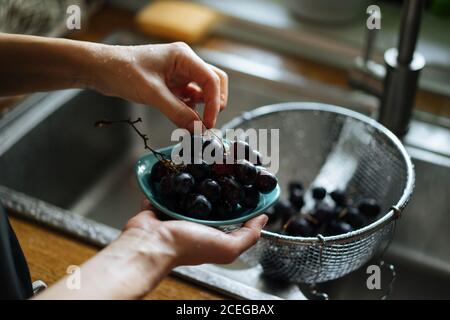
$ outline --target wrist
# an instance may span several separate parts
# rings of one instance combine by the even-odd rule
[[[86,66],[89,71],[91,82],[88,83],[88,87],[108,96],[120,96],[126,99],[126,89],[124,92],[124,81],[132,81],[133,69],[132,65],[133,61],[133,55],[131,47],[121,46],[116,46],[93,43],[89,48],[89,58],[86,62]]]
[[[47,67],[47,71],[62,83],[62,88],[93,88],[97,77],[95,66],[97,63],[95,57],[99,47],[104,45],[96,43],[64,39],[59,39],[40,37],[30,37],[36,45],[35,50],[45,52],[48,59],[52,61],[52,65]]]
[[[90,89],[100,91],[100,89],[108,78],[107,69],[107,65],[112,61],[111,57],[111,53],[109,49],[109,45],[87,42],[80,42],[80,47],[73,53],[79,53],[72,58],[76,61],[75,66],[79,69],[76,71],[75,82],[76,80],[75,87]]]
[[[140,296],[152,290],[176,265],[176,259],[177,255],[172,246],[164,241],[156,230],[149,231],[138,228],[131,228],[124,231],[111,247],[113,254],[119,256],[123,263],[118,268],[117,273],[121,272],[123,276],[123,269],[125,268],[129,271],[128,275],[124,275],[126,282],[133,286],[132,289],[136,291],[136,296]],[[141,282],[143,287],[136,288],[134,283]],[[132,288],[128,287],[128,291]]]
[[[118,240],[138,259],[140,259],[145,264],[150,265],[154,268],[153,264],[157,264],[160,265],[162,270],[171,270],[176,264],[177,253],[170,241],[169,241],[162,235],[158,227],[157,230],[148,231],[140,228],[129,228],[124,231]]]
[[[95,61],[95,53],[97,49],[102,44],[65,39],[58,39],[38,37],[34,37],[36,43],[41,43],[35,49],[44,51],[53,64],[52,68],[47,66],[47,70],[56,78],[61,81],[63,88],[92,88],[96,80]]]
[[[66,279],[61,280],[38,296],[41,299],[134,299],[141,298],[155,287],[159,282],[172,268],[174,259],[173,251],[158,240],[159,236],[155,233],[136,228],[131,228],[126,230],[113,242],[98,254],[81,266],[81,290],[67,290]]]

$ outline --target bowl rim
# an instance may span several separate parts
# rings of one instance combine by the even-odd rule
[[[266,204],[261,208],[257,210],[233,219],[225,220],[205,220],[192,218],[175,212],[165,207],[154,197],[153,192],[147,193],[146,191],[147,187],[143,183],[142,179],[139,178],[139,167],[149,156],[154,157],[153,153],[146,153],[139,158],[135,165],[135,172],[139,187],[144,194],[151,202],[154,207],[163,213],[175,219],[189,221],[209,226],[218,227],[230,225],[241,224],[256,216],[261,215],[279,199],[281,193],[281,189],[278,182],[276,188],[266,195],[272,195],[273,200],[270,204]],[[177,144],[169,146],[157,150],[158,152],[167,153],[171,151]]]
[[[253,110],[245,112],[226,123],[221,128],[222,133],[228,129],[236,128],[246,121],[276,113],[287,111],[314,111],[319,112],[332,113],[352,118],[372,127],[382,134],[386,136],[400,152],[406,164],[407,178],[403,193],[397,203],[390,208],[384,215],[377,220],[366,226],[357,230],[343,234],[334,236],[298,237],[284,235],[265,230],[261,233],[264,238],[287,243],[322,244],[326,242],[337,243],[344,243],[352,240],[359,239],[375,232],[399,217],[401,213],[408,203],[414,189],[415,177],[414,166],[410,157],[400,140],[388,129],[376,120],[358,112],[342,107],[330,104],[315,102],[286,102],[262,106]]]

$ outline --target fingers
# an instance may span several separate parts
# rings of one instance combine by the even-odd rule
[[[137,215],[139,215],[143,218],[147,219],[149,218],[153,219],[157,219],[155,212],[152,210],[144,210]]]
[[[203,102],[204,101],[204,97],[203,92],[200,87],[196,84],[191,82],[187,85],[181,90],[179,91],[178,95],[182,101],[186,104],[191,108],[195,109],[197,103]]]
[[[221,108],[221,100],[226,103],[226,97],[221,95],[222,81],[224,84],[224,88],[227,88],[227,82],[225,73],[216,68],[213,68],[207,64],[199,57],[194,53],[190,47],[183,43],[179,43],[174,45],[178,53],[178,61],[177,65],[181,74],[187,75],[188,81],[197,83],[201,88],[203,92],[205,107],[203,118],[203,121],[207,128],[211,128],[215,126],[217,116]]]
[[[233,250],[237,251],[239,255],[246,250],[255,244],[259,239],[261,230],[265,225],[267,223],[268,219],[267,215],[261,215],[246,222],[240,229],[229,234],[229,236],[231,239],[231,243],[234,248]]]
[[[151,210],[152,208],[152,206],[149,200],[145,198],[145,200],[144,198],[141,204],[141,211],[147,210]]]
[[[176,125],[179,127],[184,128],[192,132],[194,127],[194,121],[198,121],[200,120],[196,112],[174,95],[165,85],[161,85],[155,92],[156,98],[158,100],[156,104],[161,111]]]
[[[192,103],[199,103],[204,101],[204,97],[202,89],[196,84],[191,82],[184,89],[182,93],[182,95],[189,98]]]
[[[158,96],[159,98],[156,104],[167,117],[178,126],[192,131],[193,127],[192,121],[200,120],[196,112],[193,111],[194,104],[203,101],[205,105],[203,116],[203,124],[208,128],[213,128],[216,123],[218,113],[225,108],[228,97],[228,78],[226,73],[216,67],[207,64],[198,56],[194,52],[188,45],[180,42],[168,45],[174,58],[161,82],[156,81],[150,91]]]
[[[260,231],[266,224],[268,220],[268,216],[264,214],[261,215],[247,221],[243,226],[251,229],[256,229]],[[238,232],[239,230],[235,231]]]
[[[194,265],[206,263],[212,263],[227,264],[233,262],[239,255],[257,242],[260,236],[261,229],[266,223],[268,219],[266,215],[262,215],[249,221],[240,229],[232,233],[228,234],[211,227],[185,221],[174,221],[174,220],[163,222],[165,230],[169,230],[170,238],[174,241],[176,250],[178,253],[178,265]]]
[[[209,67],[219,76],[220,82],[220,111],[221,111],[226,107],[228,100],[228,76],[225,72],[218,68],[212,65],[208,64]]]
[[[173,93],[181,98],[184,102],[188,101],[187,105],[203,102],[205,101],[205,97],[202,89],[197,83],[193,82],[185,83],[187,82],[181,82],[177,84],[172,84],[171,89]],[[220,93],[219,97],[220,101],[219,107],[219,111],[222,111],[226,106],[228,98],[228,78],[227,74],[223,71],[214,66],[207,64],[208,67],[219,77],[220,83]]]
[[[144,210],[139,213],[128,221],[124,228],[124,230],[130,229],[133,228],[137,228],[145,230],[153,230],[155,226],[155,222],[159,223],[154,212],[150,210]]]
[[[201,88],[203,92],[205,107],[204,111],[203,120],[205,124],[208,128],[213,128],[216,122],[217,116],[220,110],[221,84],[220,78],[208,65],[198,58],[199,59],[193,59],[193,63],[192,68],[190,73],[192,76],[192,80],[198,84]]]
[[[258,238],[261,230],[265,225],[267,223],[268,219],[267,215],[261,215],[259,216],[254,218],[248,221],[239,229],[229,234],[232,237],[236,240],[246,243],[246,242],[255,240],[251,238],[256,234],[258,235]],[[258,239],[256,239],[255,243],[258,240]]]

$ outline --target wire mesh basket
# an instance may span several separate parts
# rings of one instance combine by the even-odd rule
[[[266,275],[273,278],[299,283],[319,283],[339,278],[355,270],[363,265],[376,254],[387,247],[394,233],[396,220],[407,204],[414,188],[414,171],[412,162],[401,142],[390,131],[374,120],[358,113],[339,107],[316,103],[287,103],[261,107],[234,119],[225,125],[222,130],[234,128],[279,129],[279,142],[280,168],[277,174],[282,190],[282,197],[287,193],[286,189],[288,182],[294,179],[302,181],[307,186],[323,186],[330,190],[340,189],[346,191],[350,201],[355,203],[360,199],[366,197],[375,198],[381,206],[382,212],[373,223],[362,228],[342,235],[325,237],[321,235],[309,238],[288,236],[265,230],[258,244],[245,254],[245,259],[252,264],[260,263]],[[306,196],[307,207],[309,191]]]

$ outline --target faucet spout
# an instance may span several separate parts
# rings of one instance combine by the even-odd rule
[[[413,109],[419,75],[425,65],[425,61],[424,57],[415,51],[425,0],[405,0],[403,7],[398,48],[391,48],[386,51],[384,57],[386,68],[386,74],[383,85],[383,91],[378,120],[398,136],[403,137],[407,132]]]

